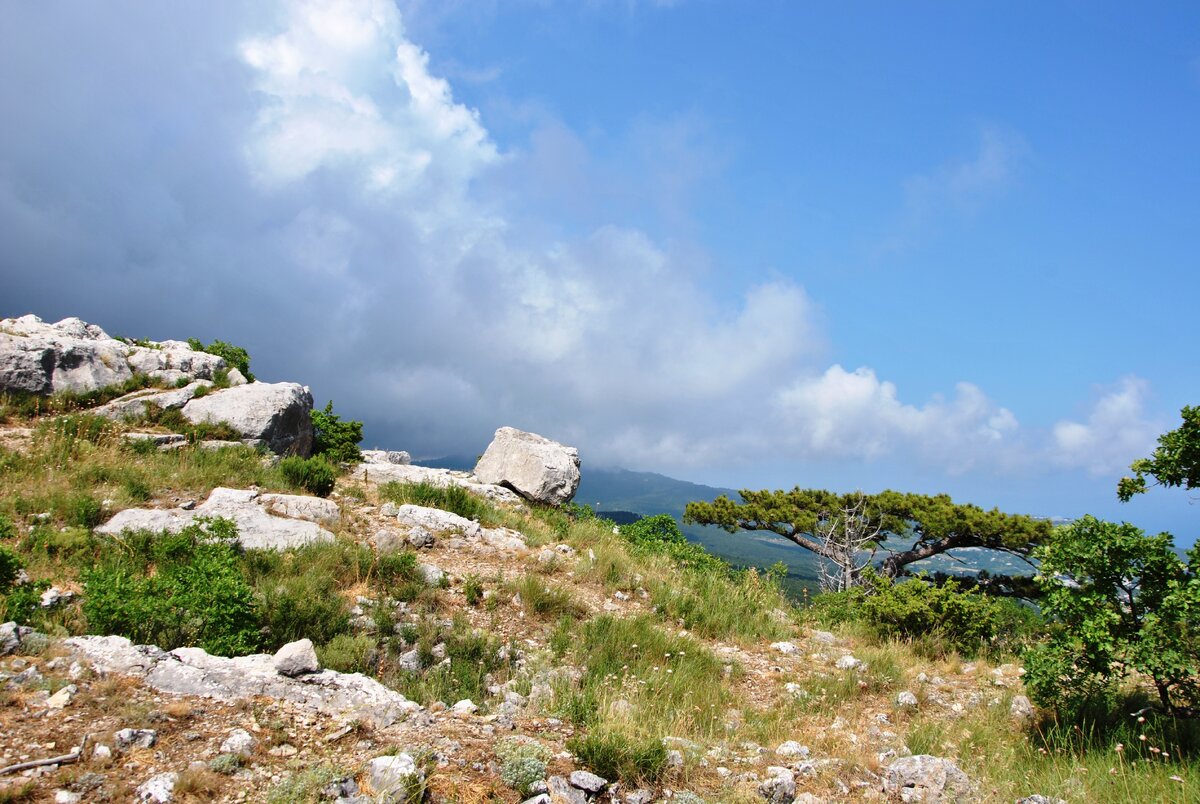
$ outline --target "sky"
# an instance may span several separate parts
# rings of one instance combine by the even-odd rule
[[[260,380],[303,382],[344,416],[366,422],[366,446],[405,449],[419,457],[482,453],[497,426],[518,426],[579,447],[584,464],[654,471],[718,486],[948,492],[958,500],[1043,516],[1101,515],[1194,541],[1200,510],[1185,491],[1157,489],[1125,506],[1115,500],[1115,481],[1200,399],[1195,277],[1200,238],[1200,8],[1193,3],[808,3],[765,0],[405,0],[155,3],[0,2],[0,316],[81,317],[118,336],[226,340],[248,348]]]

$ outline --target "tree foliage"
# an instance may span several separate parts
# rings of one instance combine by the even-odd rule
[[[322,456],[335,463],[357,463],[362,461],[362,454],[358,445],[363,439],[363,422],[351,420],[342,421],[337,413],[333,413],[333,404],[330,400],[323,410],[312,410],[312,420],[314,431],[314,447],[313,454]]]
[[[821,534],[830,530],[831,522],[857,506],[861,508],[861,527],[879,534],[881,540],[867,543],[878,544],[891,536],[911,544],[906,548],[893,551],[881,564],[881,573],[892,578],[903,573],[908,564],[958,548],[975,547],[997,550],[1025,556],[1050,534],[1051,523],[1022,515],[1007,514],[993,508],[990,512],[972,504],[955,504],[948,495],[925,495],[886,491],[875,495],[843,494],[797,487],[791,490],[739,491],[742,502],[735,502],[723,495],[711,502],[692,502],[685,507],[684,522],[717,525],[732,533],[739,529],[772,532],[832,561],[837,555]]]
[[[1134,495],[1144,493],[1147,489],[1146,476],[1152,477],[1160,486],[1192,488],[1200,487],[1200,406],[1184,406],[1181,411],[1183,422],[1179,427],[1160,436],[1157,447],[1150,458],[1144,458],[1134,461],[1131,466],[1134,476],[1122,478],[1118,483],[1117,494],[1122,501],[1129,501]]]
[[[1200,547],[1193,547],[1187,564],[1175,553],[1170,533],[1148,536],[1129,523],[1115,524],[1088,516],[1056,530],[1051,540],[1034,553],[1041,565],[1037,580],[1043,591],[1042,611],[1060,625],[1050,639],[1027,656],[1028,685],[1039,703],[1077,711],[1110,692],[1118,681],[1134,672],[1151,680],[1165,712],[1172,715],[1200,715]]]

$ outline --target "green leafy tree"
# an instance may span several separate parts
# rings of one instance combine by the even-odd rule
[[[1041,566],[1037,580],[1043,591],[1042,611],[1059,624],[1049,640],[1026,655],[1027,683],[1036,700],[1043,705],[1078,710],[1097,697],[1108,695],[1119,680],[1135,673],[1152,681],[1163,710],[1172,716],[1200,716],[1200,547],[1193,547],[1186,564],[1175,551],[1170,533],[1148,536],[1129,523],[1114,524],[1086,516],[1074,523],[1057,529],[1049,542],[1034,553]]]
[[[1146,476],[1152,477],[1161,486],[1191,489],[1200,486],[1200,406],[1184,406],[1181,411],[1183,421],[1181,426],[1160,436],[1157,447],[1150,458],[1137,459],[1131,466],[1134,476],[1122,478],[1118,483],[1117,494],[1122,501],[1129,501],[1134,495],[1144,493],[1147,489]]]
[[[336,463],[361,463],[362,455],[358,445],[363,439],[363,422],[351,420],[343,421],[333,411],[333,404],[330,400],[323,410],[312,410],[312,420],[314,431],[314,447],[313,454],[322,456]]]
[[[888,578],[901,575],[909,564],[958,548],[977,547],[1010,553],[1024,558],[1050,534],[1051,523],[1022,515],[1007,514],[995,509],[988,511],[973,505],[954,503],[948,495],[923,495],[886,491],[875,495],[843,494],[797,487],[791,490],[739,491],[742,502],[735,502],[723,495],[711,502],[691,502],[685,507],[684,522],[719,526],[732,533],[741,530],[773,532],[828,560],[837,562],[844,552],[828,542],[828,534],[838,532],[834,521],[852,511],[857,520],[854,528],[873,536],[861,544],[875,548],[891,537],[909,544],[907,548],[892,550],[879,569]]]

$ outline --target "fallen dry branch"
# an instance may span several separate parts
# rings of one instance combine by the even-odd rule
[[[0,768],[0,776],[42,766],[69,764],[78,762],[84,754],[88,737],[86,734],[81,744],[68,753],[59,756],[23,762]]]

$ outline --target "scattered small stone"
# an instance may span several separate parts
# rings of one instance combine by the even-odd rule
[[[82,794],[65,790],[56,790],[54,800],[55,804],[76,804],[84,799]]]
[[[119,751],[124,751],[133,748],[151,748],[157,743],[157,731],[152,729],[141,729],[125,728],[114,733],[114,746]]]
[[[793,655],[799,650],[793,643],[785,641],[779,642],[771,643],[770,647],[774,650],[784,655]]]
[[[469,699],[464,699],[455,703],[451,708],[452,712],[459,715],[468,715],[473,714],[478,711],[478,707]]]
[[[419,526],[412,526],[409,531],[406,538],[408,544],[417,549],[432,548],[436,542],[434,535],[424,528]]]
[[[851,655],[844,655],[838,659],[835,665],[838,670],[850,670],[859,667],[861,664],[860,660]]]
[[[566,778],[555,775],[546,780],[552,799],[570,804],[587,804],[587,796],[583,791],[572,786]]]
[[[906,709],[915,709],[919,706],[919,702],[915,694],[907,690],[902,692],[897,696],[896,703],[899,708]]]
[[[221,744],[218,750],[224,754],[232,754],[247,758],[252,755],[257,744],[257,739],[246,730],[235,727]]]
[[[94,761],[103,762],[112,758],[112,749],[108,746],[104,744],[97,744],[93,750],[92,757]]]
[[[1019,799],[1016,804],[1068,804],[1065,800],[1051,797],[1040,794],[1033,794],[1033,795]]]
[[[1014,696],[1010,704],[1010,717],[1015,721],[1023,725],[1027,725],[1033,721],[1035,716],[1035,711],[1029,697],[1022,695]]]
[[[294,756],[298,753],[298,749],[294,746],[288,743],[285,743],[278,746],[271,748],[268,752],[271,756],[283,758],[286,758]]]
[[[758,793],[771,804],[790,804],[794,798],[796,793],[795,775],[791,769],[778,766],[771,766],[767,768],[768,777],[758,785]]]
[[[604,790],[608,783],[605,779],[591,772],[579,770],[571,773],[569,777],[569,781],[572,786],[582,790],[593,795],[597,795]]]
[[[60,710],[67,706],[78,691],[77,685],[72,684],[68,684],[49,697],[45,704],[51,709]]]

